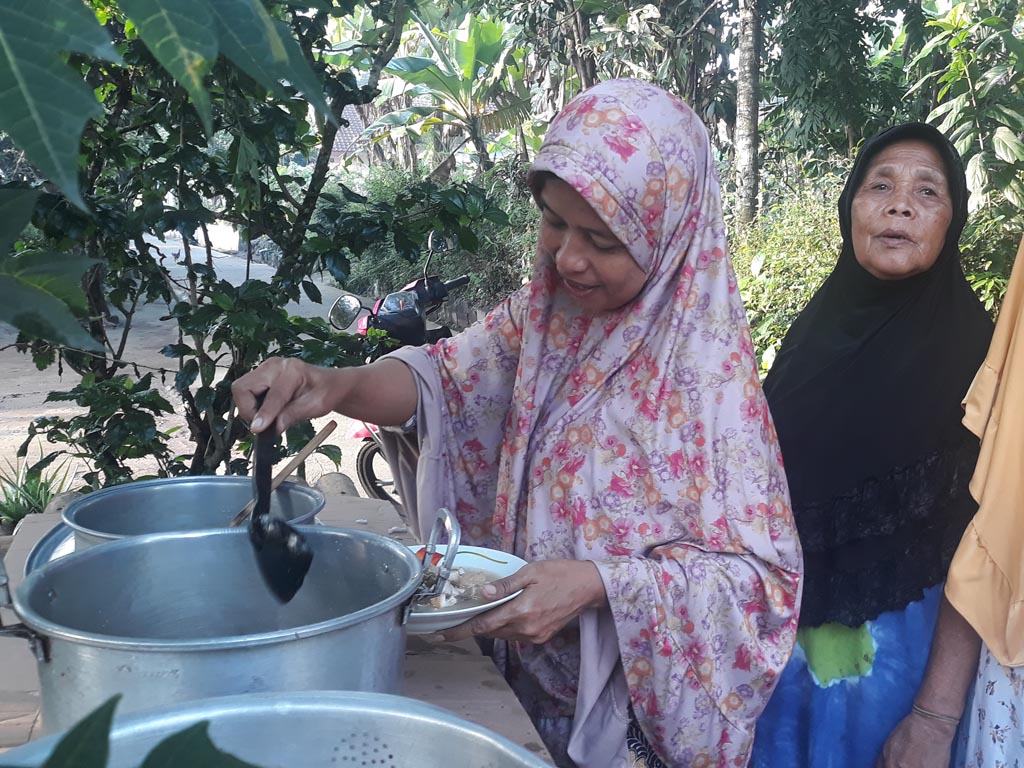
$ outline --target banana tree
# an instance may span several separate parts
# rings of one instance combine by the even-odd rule
[[[367,128],[372,132],[404,128],[422,131],[438,126],[447,126],[466,137],[441,164],[449,163],[456,152],[467,143],[472,143],[481,170],[487,171],[494,165],[488,149],[488,138],[503,131],[515,131],[530,117],[531,95],[523,77],[524,50],[515,46],[513,35],[499,22],[468,14],[456,30],[445,32],[430,28],[418,16],[413,16],[417,28],[432,56],[407,56],[393,59],[384,71],[392,77],[390,95],[426,96],[432,101],[431,105],[415,105],[389,113]],[[388,83],[382,83],[382,90],[388,95]]]

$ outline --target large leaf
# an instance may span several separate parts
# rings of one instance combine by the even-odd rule
[[[115,708],[121,696],[117,695],[109,699],[73,727],[58,743],[42,768],[105,768],[109,753],[109,734]]]
[[[993,136],[993,143],[996,155],[1002,160],[1008,163],[1013,163],[1017,161],[1024,161],[1024,145],[1011,130],[1004,126],[1000,126],[995,129]]]
[[[164,739],[148,754],[140,768],[181,768],[186,765],[190,768],[257,768],[255,766],[219,749],[210,739],[208,733],[209,721],[203,721]]]
[[[50,254],[42,253],[0,259],[0,322],[6,322],[31,335],[79,349],[99,350],[100,346],[82,327],[68,308],[68,299],[81,297],[80,279],[94,261],[65,254]]]
[[[78,188],[78,160],[80,139],[85,122],[103,112],[94,94],[78,74],[65,63],[61,53],[75,52],[119,62],[108,36],[90,9],[80,0],[3,0],[0,4],[0,131],[6,132],[39,170],[59,187],[69,200],[84,209],[85,205]]]
[[[32,335],[83,349],[99,349],[97,342],[83,330],[68,307],[84,309],[86,304],[81,288],[81,278],[95,261],[64,253],[26,253],[16,256],[10,254],[13,243],[30,219],[39,192],[33,190],[0,189],[0,320]]]
[[[326,117],[332,119],[321,87],[286,25],[273,21],[259,0],[207,0],[209,8],[216,21],[221,50],[231,61],[268,90],[279,91],[279,80],[286,80],[299,91]]]
[[[209,96],[204,83],[204,78],[219,54],[216,30],[207,0],[120,0],[119,4],[122,10],[135,24],[142,39],[158,61],[188,92],[208,134],[213,133]]]
[[[15,240],[29,222],[39,194],[39,190],[6,188],[0,190],[0,257],[6,256],[11,250]]]
[[[979,153],[971,157],[967,164],[966,173],[969,188],[973,194],[980,195],[984,192],[987,184],[987,174],[983,156]]]
[[[425,107],[413,107],[389,113],[383,116],[365,129],[365,133],[369,134],[383,128],[391,128],[408,125],[434,113],[436,108],[423,106]]]
[[[510,94],[500,94],[492,100],[501,105],[497,108],[480,117],[480,127],[486,133],[497,133],[501,131],[510,131],[521,125],[528,120],[532,114],[532,100],[530,96],[516,97]]]
[[[457,76],[445,73],[440,68],[435,61],[428,58],[412,56],[408,57],[397,57],[391,60],[385,71],[409,83],[426,86],[443,98],[455,101],[461,101],[462,92],[461,82]]]
[[[451,32],[449,38],[454,60],[458,67],[464,80],[472,80],[476,77],[478,64],[477,53],[478,36],[474,34],[477,28],[476,20],[474,16],[468,14],[460,28]]]

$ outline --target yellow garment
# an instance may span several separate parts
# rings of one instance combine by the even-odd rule
[[[1022,241],[986,360],[978,372],[964,402],[966,427],[981,438],[981,453],[969,488],[980,506],[953,559],[945,589],[950,602],[969,621],[1001,665],[1024,666],[1024,245]]]

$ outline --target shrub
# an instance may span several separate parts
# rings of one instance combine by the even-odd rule
[[[730,249],[761,370],[767,372],[790,325],[835,265],[841,245],[836,209],[843,182],[836,176],[826,176],[782,198],[745,229],[731,232]]]
[[[537,213],[524,182],[525,168],[517,163],[500,163],[485,176],[477,180],[469,188],[482,187],[492,211],[478,220],[473,230],[478,241],[474,250],[456,247],[446,253],[434,255],[430,271],[445,278],[468,274],[471,282],[458,296],[479,309],[489,309],[518,287],[531,268],[536,236]],[[411,261],[400,255],[391,239],[371,246],[352,262],[351,272],[343,288],[374,299],[422,276],[427,243],[422,243],[420,257]],[[393,204],[400,194],[421,181],[415,174],[396,167],[377,166],[372,168],[365,182],[365,194],[369,201]]]

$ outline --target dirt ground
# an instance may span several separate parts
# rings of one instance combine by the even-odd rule
[[[40,372],[35,367],[30,356],[19,353],[11,346],[17,337],[13,328],[0,323],[0,462],[0,472],[7,473],[17,464],[16,452],[26,437],[29,423],[37,417],[55,415],[70,416],[76,412],[75,406],[59,402],[46,402],[47,393],[73,388],[79,379],[71,370],[60,378],[56,366]],[[129,334],[125,357],[141,366],[171,368],[173,361],[160,355],[160,348],[176,341],[175,322],[159,320],[168,310],[163,305],[148,305],[136,316]],[[356,425],[348,419],[338,416],[339,427],[326,442],[342,448],[342,463],[339,470],[323,456],[314,456],[307,465],[307,478],[313,483],[322,473],[340,471],[355,480],[354,460],[361,442],[349,437]],[[321,285],[325,304],[301,303],[288,308],[290,312],[307,316],[326,316],[330,304],[341,292],[333,286]],[[245,261],[225,254],[217,254],[218,274],[238,284],[244,279]],[[181,401],[173,390],[173,374],[159,385],[164,397],[177,409]],[[28,461],[33,462],[52,448],[38,440],[29,448]],[[185,452],[190,444],[182,429],[173,438],[172,448]],[[70,483],[87,469],[83,462],[66,464]],[[184,418],[173,413],[158,424],[163,429],[184,424]],[[273,269],[262,265],[252,265],[252,277],[268,279]],[[138,475],[155,471],[155,461],[140,460],[135,468]],[[314,422],[317,430],[329,420],[321,419]],[[173,245],[165,251],[173,258]]]

